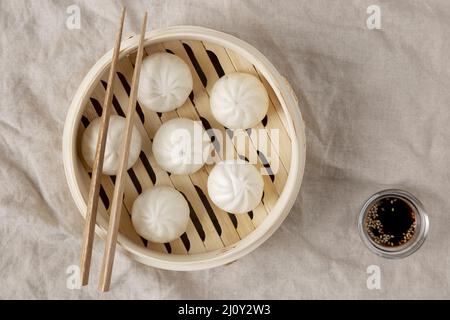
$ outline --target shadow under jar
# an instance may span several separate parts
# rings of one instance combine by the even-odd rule
[[[425,240],[428,233],[429,225],[428,217],[421,202],[410,193],[402,190],[394,189],[388,189],[376,193],[367,200],[361,209],[358,222],[358,227],[362,240],[371,251],[381,256],[388,258],[402,258],[408,256],[418,250]]]

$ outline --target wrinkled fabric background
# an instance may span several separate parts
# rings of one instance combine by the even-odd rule
[[[257,298],[261,299],[292,298],[388,298],[450,298],[450,220],[449,127],[450,109],[450,3],[446,1],[343,1],[105,1],[32,1],[0,0],[0,298],[94,298],[98,299]],[[67,188],[62,161],[62,135],[65,118],[70,102],[80,82],[96,60],[112,47],[121,3],[127,4],[128,14],[124,36],[137,33],[143,11],[150,10],[150,27],[155,28],[177,25],[199,25],[230,33],[250,43],[264,53],[290,82],[301,101],[300,107],[307,126],[307,165],[302,188],[292,212],[279,230],[257,250],[231,265],[198,272],[174,272],[154,269],[135,262],[121,252],[117,253],[111,293],[101,294],[96,290],[104,242],[96,240],[90,286],[81,290],[69,290],[66,286],[66,267],[78,263],[83,222]],[[407,259],[392,261],[377,257],[368,251],[359,239],[356,228],[357,214],[364,200],[372,193],[385,187],[404,187],[421,199],[429,213],[431,226],[429,237],[421,249]],[[66,29],[67,6],[77,3],[81,10],[81,30]],[[368,30],[366,9],[372,3],[381,7],[381,30]],[[368,265],[378,265],[381,270],[381,290],[369,290],[366,285]]]

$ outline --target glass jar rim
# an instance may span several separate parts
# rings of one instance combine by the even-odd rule
[[[363,242],[373,253],[386,258],[403,258],[408,256],[417,251],[422,245],[428,235],[429,227],[429,221],[428,216],[422,203],[413,195],[407,191],[399,189],[386,189],[375,193],[366,200],[360,211],[358,221],[358,227],[360,236]],[[416,222],[416,229],[414,233],[413,238],[404,244],[393,248],[387,247],[377,244],[372,240],[364,226],[366,217],[369,209],[377,202],[381,199],[391,197],[398,198],[408,203],[414,211]]]

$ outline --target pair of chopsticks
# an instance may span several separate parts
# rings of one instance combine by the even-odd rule
[[[128,107],[119,164],[119,168],[117,172],[110,214],[110,218],[105,245],[105,250],[101,269],[99,289],[104,292],[109,290],[119,227],[123,198],[124,188],[123,184],[124,178],[127,172],[127,166],[133,125],[136,106],[137,92],[144,47],[144,40],[147,23],[147,13],[145,13],[141,28],[138,51],[136,58]],[[97,141],[96,154],[93,166],[91,181],[85,218],[86,222],[84,232],[80,268],[81,282],[83,286],[88,284],[96,219],[98,206],[100,186],[107,135],[110,120],[114,78],[119,57],[121,41],[126,9],[123,8],[120,20],[120,25],[116,35],[112,61],[108,79],[108,83],[103,105],[103,110],[101,118],[101,127]]]

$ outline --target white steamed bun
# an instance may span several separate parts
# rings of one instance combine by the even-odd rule
[[[109,175],[115,175],[118,169],[120,160],[121,147],[123,139],[123,135],[126,122],[126,118],[111,114],[105,149],[103,168],[103,173]],[[101,125],[101,118],[95,118],[89,125],[83,133],[81,145],[81,150],[83,157],[88,165],[92,168],[94,162],[99,132]],[[127,169],[131,168],[137,160],[141,151],[141,136],[136,127],[133,127]]]
[[[232,73],[224,76],[215,83],[212,90],[210,100],[211,110],[217,121],[226,127],[232,129],[247,129],[252,127],[262,120],[266,114],[268,109],[269,100],[267,92],[264,86],[259,79],[252,75],[244,73]]]
[[[236,214],[249,212],[258,206],[262,197],[264,185],[263,179],[257,168],[253,165],[246,162],[233,160],[226,160],[217,164],[210,173],[207,182],[208,193],[210,198],[218,207],[227,212]]]
[[[157,186],[145,191],[135,200],[132,209],[132,223],[137,233],[144,238],[152,242],[161,243],[166,243],[174,240],[181,236],[186,231],[188,223],[190,210],[187,202],[182,194],[178,191],[171,187],[165,186]]]
[[[173,54],[167,53],[155,53],[145,58],[142,62],[142,66],[139,83],[138,94],[138,101],[145,107],[156,112],[166,112],[171,111],[183,105],[187,99],[193,88],[193,82],[191,73],[186,63],[180,58]]]
[[[161,126],[156,133],[153,142],[152,150],[155,158],[160,167],[171,173],[181,175],[194,173],[204,165],[208,158],[211,148],[211,143],[209,138],[206,134],[200,122],[185,118],[177,118],[168,121]]]

